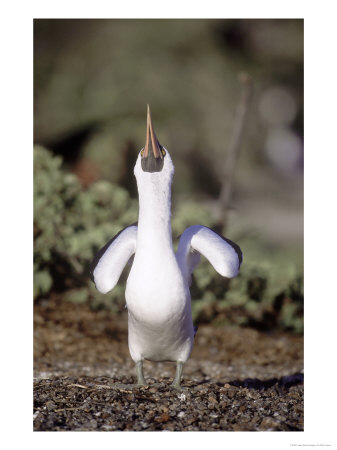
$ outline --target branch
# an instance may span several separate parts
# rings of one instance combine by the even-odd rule
[[[242,85],[242,90],[240,99],[237,107],[232,135],[225,163],[225,172],[218,200],[219,206],[221,213],[218,224],[218,228],[223,232],[227,226],[229,205],[231,198],[233,187],[234,174],[239,154],[248,111],[250,106],[253,92],[253,83],[251,78],[247,73],[243,72],[238,75],[239,80]]]

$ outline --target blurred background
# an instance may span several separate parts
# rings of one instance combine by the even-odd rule
[[[210,20],[55,20],[34,20],[34,296],[37,304],[54,300],[82,304],[92,310],[107,309],[119,315],[125,308],[124,292],[127,268],[118,286],[106,296],[100,295],[89,279],[88,272],[93,255],[122,228],[136,221],[138,213],[137,190],[133,170],[137,154],[145,143],[146,105],[150,103],[153,122],[160,143],[169,150],[175,164],[172,225],[173,237],[177,238],[187,226],[199,223],[216,229],[240,245],[244,256],[241,274],[229,284],[204,260],[196,270],[192,291],[194,319],[196,323],[228,324],[253,327],[262,331],[283,330],[299,333],[303,332],[303,20],[286,19]],[[253,89],[249,108],[232,172],[228,172],[233,134],[238,122],[237,110],[248,87],[239,78],[248,73]],[[230,179],[231,201],[224,207],[220,194]]]

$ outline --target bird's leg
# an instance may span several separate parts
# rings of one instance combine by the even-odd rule
[[[143,361],[141,360],[136,363],[137,385],[144,385],[146,384],[143,373]]]
[[[111,387],[117,389],[124,389],[122,390],[129,389],[138,388],[138,387],[146,385],[146,384],[143,373],[143,361],[141,360],[137,362],[136,361],[136,366],[137,382],[134,384],[132,384],[114,383]]]
[[[183,366],[183,362],[181,361],[177,361],[176,372],[176,374],[172,384],[173,387],[178,388],[180,387],[181,378]]]

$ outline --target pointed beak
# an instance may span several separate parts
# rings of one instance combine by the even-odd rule
[[[147,124],[146,137],[146,141],[144,149],[144,158],[146,158],[150,156],[150,155],[152,151],[153,155],[156,159],[158,158],[162,159],[164,157],[163,156],[160,149],[160,145],[153,128],[149,105],[147,105]]]

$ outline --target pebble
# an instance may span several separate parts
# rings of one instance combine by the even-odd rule
[[[50,380],[38,380],[35,384],[34,399],[35,403],[34,418],[34,430],[76,430],[80,431],[91,430],[121,430],[132,431],[150,430],[157,431],[161,430],[172,431],[221,430],[225,431],[280,430],[288,431],[303,430],[303,384],[297,385],[278,393],[272,387],[261,391],[253,389],[230,387],[226,388],[213,384],[204,383],[200,386],[184,387],[185,392],[173,393],[168,384],[159,389],[153,386],[148,388],[134,388],[131,393],[114,390],[96,388],[91,377],[81,377],[81,384],[90,389],[90,395],[84,398],[76,394],[77,386],[69,387],[65,392],[63,387],[65,380],[61,377],[56,377]],[[67,382],[76,384],[76,377],[67,377]],[[57,399],[56,403],[49,399]]]
[[[181,390],[177,391],[170,387],[174,374],[175,364],[146,362],[144,366],[145,376],[150,385],[140,388],[129,387],[122,390],[112,388],[117,383],[134,384],[135,372],[127,347],[127,315],[123,318],[105,311],[90,311],[87,307],[63,302],[55,298],[44,304],[37,302],[34,308],[35,329],[34,350],[34,405],[33,418],[35,431],[243,431],[303,431],[303,337],[277,332],[268,335],[249,328],[218,327],[203,325],[199,328],[194,352],[184,368],[184,377]],[[118,355],[124,363],[113,360],[112,355]],[[105,334],[105,326],[114,333]],[[53,349],[55,340],[59,345],[58,349]],[[60,333],[66,337],[62,340],[58,339]],[[211,347],[219,350],[210,354]]]

